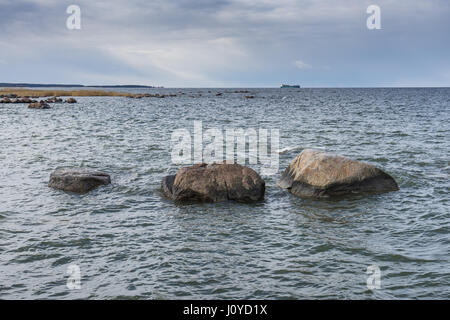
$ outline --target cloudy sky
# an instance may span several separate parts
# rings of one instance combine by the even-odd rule
[[[283,83],[297,83],[307,87],[427,86],[450,86],[450,0],[173,0],[0,0],[0,82],[162,85],[168,87],[273,87]],[[81,9],[81,30],[69,30],[66,26],[67,6],[77,4]],[[366,25],[367,7],[376,3],[381,9],[381,30],[369,30]]]

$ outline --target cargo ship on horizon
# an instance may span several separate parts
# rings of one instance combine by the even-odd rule
[[[280,88],[300,88],[300,85],[295,85],[281,84]]]

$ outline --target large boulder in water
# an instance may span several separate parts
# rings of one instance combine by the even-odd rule
[[[397,183],[391,176],[372,165],[363,162],[352,160],[348,158],[315,150],[305,149],[291,162],[289,166],[284,172],[278,183],[280,187],[288,189],[290,193],[300,197],[316,197],[320,198],[355,193],[378,192],[384,192],[395,191],[399,189]]]
[[[59,168],[51,174],[48,186],[54,188],[66,191],[78,193],[85,193],[101,185],[106,185],[112,183],[109,175],[105,173],[86,169],[74,168]]]
[[[207,164],[204,163],[182,168],[175,175],[163,177],[162,184],[163,193],[168,197],[176,201],[189,201],[218,202],[228,200],[234,200],[238,202],[252,202],[264,199],[265,183],[257,173],[250,168],[236,164],[221,163]]]

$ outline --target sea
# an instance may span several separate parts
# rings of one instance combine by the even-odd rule
[[[450,88],[203,88],[139,88],[125,91],[170,95],[164,98],[76,97],[77,104],[52,104],[49,110],[28,109],[25,104],[0,104],[0,299],[402,299],[450,299]],[[228,128],[279,130],[279,144],[277,148],[278,168],[263,177],[266,184],[265,200],[250,204],[233,202],[207,203],[174,203],[161,193],[161,179],[187,165],[173,162],[173,133],[180,129],[194,136],[194,122],[201,122],[203,133],[212,128],[224,132]],[[326,199],[300,199],[278,187],[277,182],[286,167],[303,149],[317,149],[373,164],[393,176],[401,189],[397,192],[348,196]],[[94,169],[109,173],[113,183],[81,195],[52,189],[47,186],[50,174],[57,168],[67,166]],[[246,160],[246,165],[261,173],[262,163]]]

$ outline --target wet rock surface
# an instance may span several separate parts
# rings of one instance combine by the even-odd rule
[[[71,192],[80,193],[85,193],[90,191],[96,188],[101,185],[106,185],[111,183],[110,175],[106,173],[98,171],[86,169],[76,168],[58,168],[51,174],[48,186],[53,188]]]
[[[356,193],[384,192],[395,191],[399,189],[395,180],[389,175],[381,170],[370,164],[354,160],[341,156],[327,153],[322,151],[306,149],[295,158],[284,172],[278,184],[281,187],[289,190],[289,192],[299,197],[312,197],[321,198]]]
[[[164,194],[169,198],[176,201],[190,201],[217,202],[229,200],[233,200],[239,202],[252,202],[264,199],[265,184],[259,175],[252,169],[238,164],[229,164],[225,163],[219,164],[206,164],[204,163],[182,168],[174,175],[164,177],[162,181],[162,189]]]

